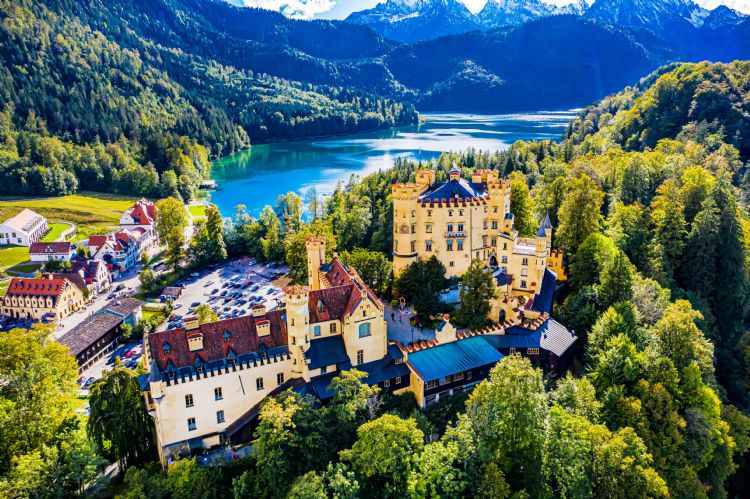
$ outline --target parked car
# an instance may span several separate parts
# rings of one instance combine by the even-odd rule
[[[95,380],[95,378],[93,377],[89,377],[84,384],[83,388],[88,388]]]
[[[213,288],[215,289],[211,290],[210,294],[215,294],[220,290],[217,288]]]

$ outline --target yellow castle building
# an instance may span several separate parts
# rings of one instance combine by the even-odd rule
[[[520,237],[514,226],[514,217],[510,210],[510,181],[499,179],[497,171],[479,170],[473,173],[470,182],[461,177],[461,170],[454,165],[446,182],[435,182],[435,172],[431,170],[416,171],[416,183],[396,183],[392,188],[394,208],[394,236],[393,259],[394,275],[399,276],[409,264],[418,260],[425,260],[434,256],[446,266],[446,277],[460,277],[468,268],[473,260],[479,260],[494,270],[499,292],[493,304],[489,319],[496,322],[504,322],[507,316],[525,305],[532,305],[535,297],[541,293],[544,280],[551,284],[544,291],[553,290],[555,281],[566,280],[562,251],[552,248],[552,226],[547,215],[533,238]]]

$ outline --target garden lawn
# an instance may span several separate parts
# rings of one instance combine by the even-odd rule
[[[50,231],[42,238],[41,242],[57,242],[63,232],[70,229],[70,225],[62,223],[50,223],[49,226]]]
[[[8,245],[0,247],[0,271],[4,271],[9,268],[25,262],[29,262],[29,247],[19,246]]]

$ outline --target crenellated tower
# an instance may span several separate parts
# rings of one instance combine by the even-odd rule
[[[399,183],[392,186],[394,220],[393,270],[397,277],[408,265],[417,260],[416,241],[416,232],[418,220],[418,202],[419,194],[425,189],[420,184],[412,183]],[[420,182],[425,182],[429,179],[429,175],[419,176]]]
[[[309,236],[306,240],[307,259],[308,269],[308,285],[310,290],[317,290],[321,289],[320,274],[320,269],[325,262],[325,254],[326,250],[324,237]]]
[[[305,358],[304,353],[310,348],[309,319],[309,310],[308,306],[309,296],[309,289],[304,286],[296,285],[285,288],[286,318],[289,350],[294,360],[293,372],[309,380],[309,374],[305,366]]]

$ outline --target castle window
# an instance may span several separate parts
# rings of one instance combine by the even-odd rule
[[[528,274],[528,269],[524,268],[522,269],[521,270],[521,276],[527,276]]]
[[[410,246],[411,251],[412,253],[416,251],[416,241],[411,241]]]
[[[193,431],[197,429],[196,421],[194,417],[192,417],[187,419],[188,431]]]
[[[363,363],[363,350],[358,350],[356,356],[358,365]]]
[[[277,376],[277,385],[280,385],[284,383],[284,373],[278,373]]]
[[[214,389],[215,399],[217,401],[222,400],[223,398],[223,392],[222,387],[217,387]]]
[[[225,417],[224,412],[223,410],[219,410],[218,412],[217,410],[216,417],[217,423],[220,424],[225,422]]]
[[[428,381],[425,385],[425,389],[427,390],[435,388],[439,385],[439,380],[431,380],[433,381]]]
[[[485,220],[487,219],[483,220],[483,229],[487,229],[487,220]]]
[[[530,355],[539,355],[540,351],[540,349],[538,348],[528,348],[527,350],[527,354]]]
[[[411,215],[412,217],[416,217],[416,211],[414,210],[412,210]]]
[[[186,395],[185,396],[185,404],[186,408],[193,407],[194,405],[194,401],[193,396],[192,394],[188,394]]]
[[[362,338],[371,336],[371,332],[370,323],[368,322],[369,323],[364,323],[359,326],[359,337]]]
[[[467,373],[467,380],[471,380],[473,375],[474,374],[470,371],[468,372]]]
[[[319,325],[315,325],[317,326],[314,326],[314,337],[319,337],[321,334],[321,328]]]
[[[492,237],[491,240],[491,246],[495,247],[496,245],[497,247],[497,239],[496,237]]]
[[[335,334],[337,332],[336,323],[334,322],[333,321],[330,325],[330,332],[331,334]]]
[[[453,224],[448,224],[447,227],[447,231],[449,232],[453,232]]]
[[[401,383],[401,376],[399,376],[395,378],[395,384],[398,385]]]
[[[431,252],[432,250],[432,241],[426,241],[425,244],[425,249],[427,252]]]
[[[401,358],[397,358],[394,360],[394,364],[400,364],[404,362],[404,361],[403,357],[399,357]]]
[[[458,240],[457,243],[457,250],[459,251],[463,250],[464,241],[462,240]]]
[[[449,210],[448,212],[448,216],[451,217],[453,216],[453,210]]]
[[[394,251],[398,251],[398,241],[393,241],[393,249]]]
[[[453,381],[463,380],[464,378],[464,374],[465,373],[461,372],[453,375]]]
[[[264,379],[261,377],[256,379],[256,389],[259,391],[264,389]]]
[[[501,263],[507,264],[508,262],[508,257],[506,256],[502,256],[501,259]]]
[[[415,234],[416,232],[416,224],[412,224],[411,227],[411,234]]]
[[[459,210],[459,216],[463,216],[464,214],[463,210]]]
[[[453,251],[453,242],[452,240],[448,240],[447,242],[446,240],[447,251]]]
[[[325,374],[327,369],[327,366],[322,366],[320,369],[320,374]]]
[[[383,384],[384,387],[387,388],[390,386],[390,380],[385,380]]]
[[[454,267],[454,262],[452,261],[449,262],[449,267]]]
[[[517,352],[516,348],[512,347],[509,350],[509,354],[512,355],[517,353]]]
[[[495,206],[493,208],[493,213],[497,213],[498,212],[498,208],[499,207]]]
[[[464,224],[458,224],[458,232],[463,232],[464,230]]]
[[[527,281],[523,280],[521,282],[521,288],[526,288],[527,286]]]
[[[317,308],[319,312],[323,312],[325,310],[325,306],[322,300],[318,300],[317,304]]]
[[[425,232],[428,233],[432,233],[432,224],[426,224],[425,228]]]

